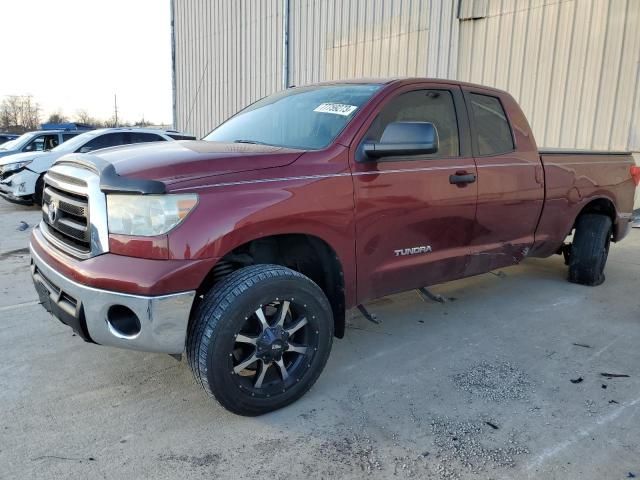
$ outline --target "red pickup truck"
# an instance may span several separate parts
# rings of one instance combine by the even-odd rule
[[[640,173],[628,153],[538,151],[525,116],[509,93],[454,81],[406,79],[375,82],[338,82],[288,89],[256,102],[226,121],[202,140],[114,148],[63,157],[46,174],[42,221],[31,237],[32,275],[43,306],[87,341],[102,345],[181,355],[185,350],[196,380],[227,409],[242,415],[257,415],[287,405],[302,396],[318,378],[328,358],[333,338],[345,334],[345,311],[377,297],[478,274],[518,263],[524,258],[565,253],[571,282],[597,286],[602,282],[610,241],[619,241],[627,234]]]

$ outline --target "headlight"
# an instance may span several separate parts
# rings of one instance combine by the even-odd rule
[[[198,199],[196,194],[164,195],[137,195],[107,194],[108,227],[109,233],[137,236],[153,236],[165,234],[181,222],[197,204]]]
[[[7,164],[0,167],[0,172],[5,173],[7,173],[20,170],[30,164],[34,160],[28,160],[24,161]]]

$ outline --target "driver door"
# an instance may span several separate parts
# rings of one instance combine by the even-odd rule
[[[358,297],[360,302],[390,294],[446,281],[465,276],[475,222],[477,198],[477,172],[470,146],[469,128],[461,90],[455,85],[426,83],[402,88],[382,103],[369,119],[363,134],[355,140],[351,161],[355,194]],[[363,152],[363,143],[379,141],[386,126],[397,121],[430,122],[436,127],[439,138],[439,149],[435,154],[391,157],[369,159]],[[463,176],[474,179],[466,183],[451,183]]]

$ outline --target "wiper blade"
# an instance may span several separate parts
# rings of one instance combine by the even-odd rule
[[[254,140],[242,139],[237,139],[239,140],[234,140],[233,143],[242,143],[249,144],[266,145],[271,146],[273,145],[263,142]]]

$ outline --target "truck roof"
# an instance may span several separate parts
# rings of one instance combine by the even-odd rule
[[[478,84],[450,79],[422,77],[391,77],[377,78],[366,77],[360,78],[319,82],[312,84],[308,84],[303,86],[322,85],[353,84],[368,84],[391,85],[408,85],[419,82],[438,83],[450,85],[453,84],[472,88],[476,88],[503,94],[508,92],[503,90]],[[289,88],[296,88],[295,85]]]

